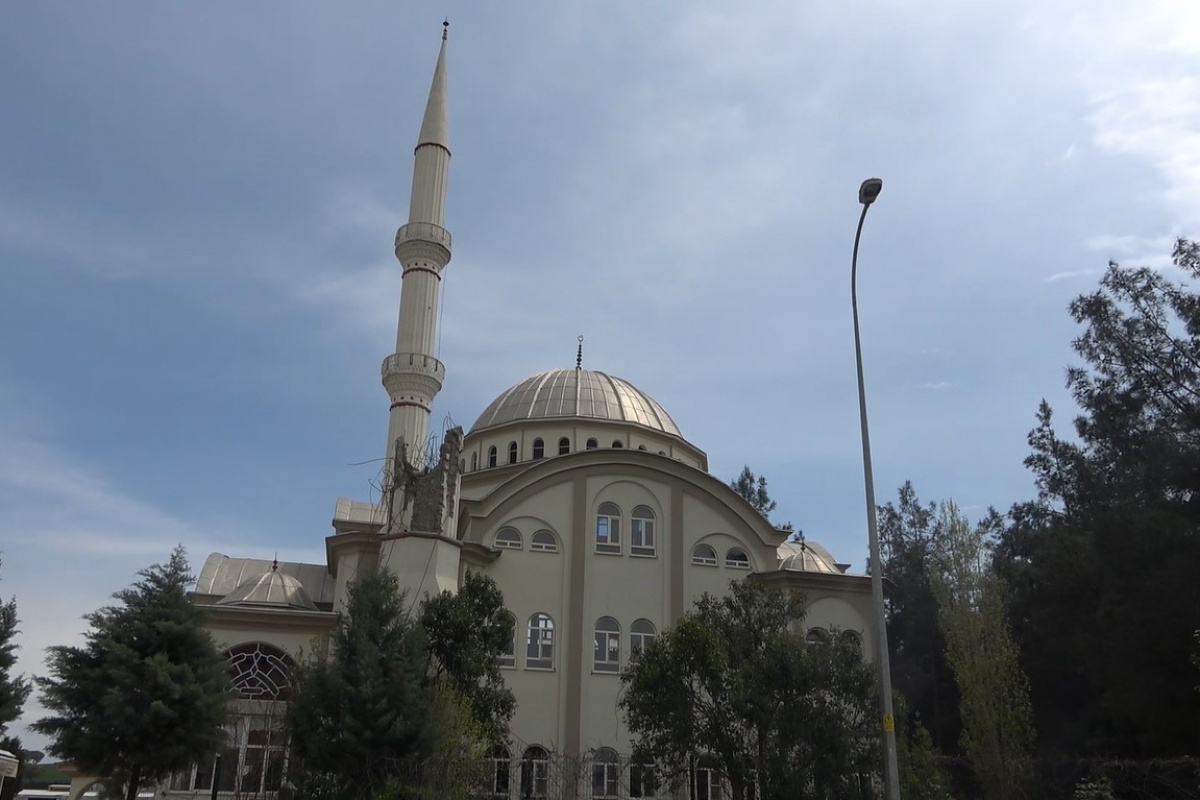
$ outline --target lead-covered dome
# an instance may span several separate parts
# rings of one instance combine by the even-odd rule
[[[275,565],[269,572],[253,577],[241,583],[230,593],[217,602],[217,605],[271,607],[281,607],[306,610],[316,610],[316,606],[300,581],[295,577],[281,573]]]
[[[598,371],[578,369],[557,369],[533,375],[516,384],[497,397],[480,416],[471,429],[472,433],[515,422],[538,419],[578,417],[631,423],[683,439],[676,424],[658,402],[628,382]]]

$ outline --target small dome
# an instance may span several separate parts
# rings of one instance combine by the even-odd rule
[[[830,574],[843,574],[844,570],[838,567],[832,556],[824,547],[817,543],[804,541],[787,541],[778,547],[777,552],[779,560],[778,569],[783,570],[803,572],[814,572]]]
[[[659,403],[628,382],[598,371],[578,369],[557,369],[534,375],[516,384],[497,397],[480,416],[471,429],[471,433],[514,422],[537,419],[578,417],[630,423],[681,438],[682,434],[675,423]]]
[[[281,573],[274,566],[270,571],[251,578],[241,583],[230,593],[217,602],[217,605],[282,607],[309,610],[318,610],[302,584],[297,578]]]

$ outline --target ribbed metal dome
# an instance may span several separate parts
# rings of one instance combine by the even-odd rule
[[[471,433],[514,422],[537,419],[580,417],[630,423],[682,438],[680,430],[659,403],[628,382],[598,371],[578,369],[557,369],[534,375],[516,384],[497,397],[482,414],[471,428]]]
[[[269,571],[251,578],[238,585],[233,591],[218,601],[216,605],[259,606],[284,607],[308,610],[318,610],[301,582],[294,577],[282,573],[273,568]]]
[[[809,572],[816,572],[830,574],[843,574],[844,570],[840,569],[829,552],[818,543],[801,541],[797,542],[789,541],[778,546],[777,555],[780,561],[778,569],[790,571]]]

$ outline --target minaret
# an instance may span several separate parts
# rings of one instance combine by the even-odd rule
[[[443,386],[444,365],[434,356],[441,275],[451,257],[451,236],[443,225],[450,157],[446,104],[445,58],[448,21],[443,27],[442,42],[416,147],[408,223],[400,227],[395,238],[395,254],[402,267],[402,283],[395,354],[383,359],[382,380],[391,400],[385,471],[385,479],[393,474],[392,462],[397,440],[403,438],[411,465],[420,467],[425,463],[431,402]]]

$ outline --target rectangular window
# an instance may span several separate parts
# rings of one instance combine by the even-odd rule
[[[618,764],[614,762],[595,762],[593,766],[592,795],[593,800],[616,800],[618,793]]]
[[[648,764],[635,763],[630,765],[629,780],[629,797],[633,800],[641,800],[654,797],[655,789],[655,782],[652,765]]]
[[[656,555],[656,542],[654,526],[654,521],[634,518],[631,524],[631,555],[652,556]]]

